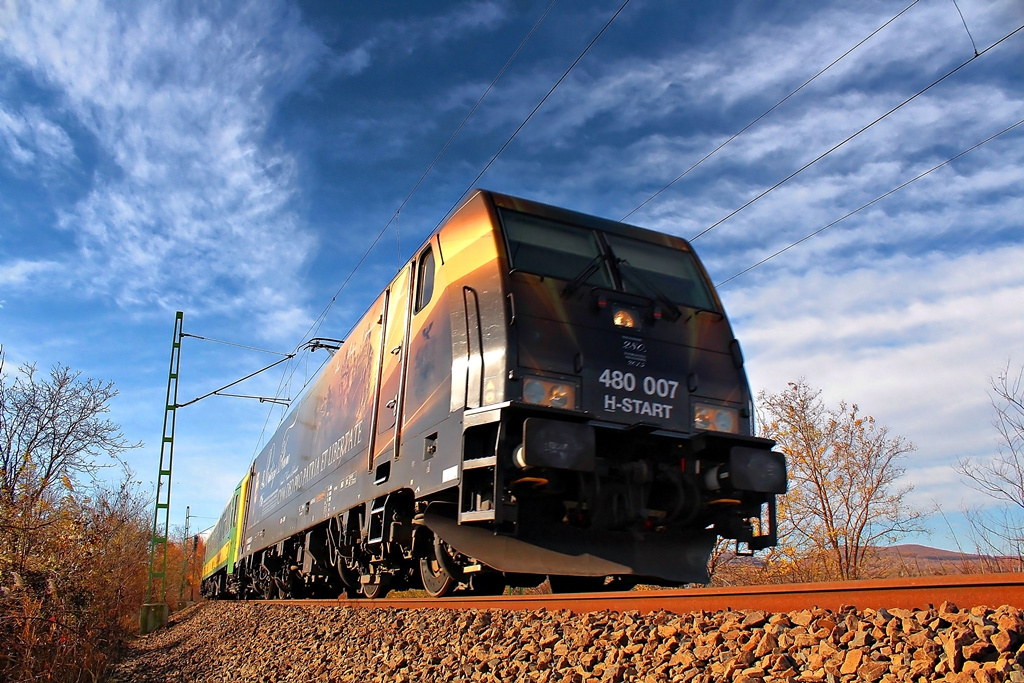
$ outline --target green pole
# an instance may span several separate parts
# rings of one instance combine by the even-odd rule
[[[188,547],[190,523],[190,506],[186,506],[185,526],[182,538],[182,562],[181,575],[179,583],[178,605],[181,610],[183,602],[184,588],[188,579],[189,562],[191,554]]]
[[[140,632],[145,635],[167,624],[168,608],[165,599],[167,554],[169,539],[169,518],[174,435],[177,404],[178,381],[183,321],[183,313],[179,310],[176,314],[165,405],[165,411],[151,540],[148,582],[146,600],[140,616]]]

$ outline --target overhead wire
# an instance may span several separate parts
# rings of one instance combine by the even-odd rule
[[[980,52],[976,54],[914,94],[816,157],[771,186],[759,193],[749,200],[690,239],[693,241],[705,235],[762,198],[854,139],[872,127],[945,80],[1024,29],[1022,25]]]
[[[954,74],[1022,30],[1024,25],[1016,29],[980,52],[976,48],[974,55],[901,103],[770,187],[690,239],[695,240],[706,234],[805,170],[841,147],[904,106]],[[393,216],[378,234],[324,309],[307,331],[304,338],[319,329],[331,308],[357,271],[406,204],[478,107],[483,99],[536,30],[554,4],[553,0],[537,22],[486,90],[422,175]],[[848,50],[818,73],[720,145],[714,150],[678,176],[671,182],[635,208],[623,220],[637,211],[722,148],[762,119],[864,43],[917,4],[920,0],[915,1]],[[625,0],[622,4],[527,116],[479,172],[463,193],[462,196],[469,192],[529,122],[551,95],[562,83],[629,3],[629,0]],[[918,177],[877,198],[863,207],[826,226],[779,252],[783,252],[853,214],[877,202],[920,178]],[[922,177],[970,151],[969,149],[925,173]],[[748,269],[722,282],[723,284],[745,273]],[[451,212],[458,205],[457,201],[447,213]],[[309,380],[302,387],[308,386]],[[326,359],[320,368],[327,363]],[[766,259],[774,258],[775,254]],[[760,263],[751,267],[757,267]]]
[[[771,113],[856,50],[881,31],[887,27],[921,1],[915,0],[913,2],[844,52],[838,57],[788,94],[693,164],[622,217],[619,221],[624,221],[659,196],[726,146]]]
[[[978,53],[977,47],[975,42],[973,36],[968,28],[966,20],[963,15],[956,0],[952,0],[953,3],[959,15],[964,27],[967,34],[971,42],[975,55],[979,54]]]
[[[558,0],[552,0],[483,92],[416,182],[387,223],[383,226],[376,237],[356,264],[325,308],[306,332],[303,339],[315,334],[338,298],[347,285],[391,225],[396,220],[402,210],[459,134],[501,77],[507,70],[548,15]]]
[[[441,156],[465,125],[469,118],[478,108],[483,100],[532,36],[554,6],[556,0],[552,0],[543,13],[490,84],[422,175],[387,225],[383,228],[369,248],[353,269],[318,320],[307,332],[305,336],[315,333],[332,305],[392,222],[439,160]],[[462,197],[471,189],[528,123],[541,107],[589,51],[626,7],[631,0],[624,1],[532,110],[489,160],[462,194]],[[458,199],[455,204],[445,213],[450,213],[458,204]]]
[[[1024,118],[923,172],[831,222],[814,231],[720,282],[714,286],[719,288],[775,258],[783,253],[820,234],[826,230],[868,208],[905,188],[915,182],[946,166],[982,146],[1019,126],[1024,125]]]
[[[541,107],[572,71],[600,38],[631,1],[625,0],[621,5],[602,27],[590,42],[564,72],[521,123],[485,165],[452,206],[447,213],[449,213],[456,208],[463,197],[474,188],[479,180],[533,117]],[[438,222],[438,226],[443,222],[443,218]]]
[[[181,337],[187,337],[210,342],[259,352],[282,356],[288,356],[288,353],[269,350],[264,349],[248,345],[205,337],[198,335],[182,332]]]
[[[401,211],[409,201],[485,99],[550,13],[558,0],[552,0],[501,68],[427,167],[386,224],[380,230],[323,310],[311,324],[295,348],[296,353],[302,347],[305,339],[315,335],[322,325],[334,304],[392,224],[397,221]],[[289,385],[296,369],[294,365],[290,370],[286,370],[279,383],[277,394],[281,393],[285,386]],[[308,376],[302,387],[303,390],[320,371],[330,358],[321,363],[313,374]],[[269,411],[259,438],[261,443],[266,431],[273,411]],[[399,250],[399,267],[401,267],[401,247],[396,224],[396,238]]]

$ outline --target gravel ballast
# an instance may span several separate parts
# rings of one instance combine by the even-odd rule
[[[698,681],[885,681],[1024,682],[1024,612],[1013,607],[959,609],[947,603],[929,610],[806,610],[774,615],[752,610],[678,615],[666,612],[573,614],[567,611],[447,610],[410,610],[247,603],[202,603],[174,616],[168,628],[134,641],[125,659],[111,669],[110,680],[122,683],[138,681],[329,681],[360,683],[392,681]]]

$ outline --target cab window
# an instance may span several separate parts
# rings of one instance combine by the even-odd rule
[[[513,211],[503,210],[501,214],[508,246],[508,253],[511,269],[568,281],[574,279],[596,262],[601,253],[601,248],[596,235],[592,230],[568,225],[538,217]],[[607,267],[603,265],[587,278],[587,284],[608,288],[612,287],[612,280]]]
[[[605,238],[616,259],[624,290],[645,296],[664,296],[673,302],[700,309],[715,310],[712,296],[691,252],[613,234],[606,234]]]
[[[435,266],[435,262],[432,250],[429,246],[420,256],[417,272],[417,283],[416,306],[415,308],[417,312],[424,308],[431,299],[434,286]]]

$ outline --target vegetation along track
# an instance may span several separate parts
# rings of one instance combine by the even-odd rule
[[[967,575],[740,587],[681,589],[599,593],[515,595],[481,597],[473,596],[442,598],[401,598],[382,600],[326,600],[280,601],[287,604],[336,605],[356,607],[407,609],[442,609],[567,610],[575,613],[636,611],[646,613],[660,610],[678,614],[702,611],[743,610],[754,609],[770,612],[787,612],[814,607],[836,611],[847,606],[861,609],[896,608],[915,609],[948,602],[964,607],[976,605],[1024,607],[1024,574]]]

